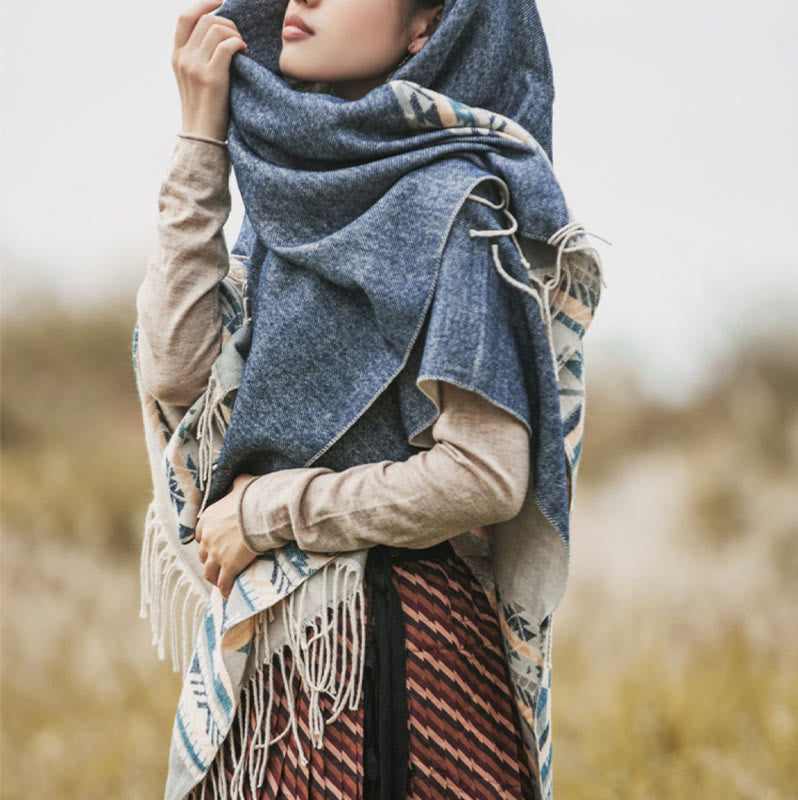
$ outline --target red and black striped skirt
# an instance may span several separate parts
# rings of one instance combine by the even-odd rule
[[[444,551],[438,548],[435,556],[402,560],[403,548],[394,549],[391,578],[399,597],[404,620],[406,693],[407,800],[532,800],[532,780],[517,722],[496,612],[493,604],[471,570],[446,541]],[[369,748],[364,735],[364,702],[356,709],[344,708],[335,720],[325,724],[323,748],[312,748],[307,722],[307,695],[295,687],[297,724],[308,764],[300,764],[293,737],[287,735],[270,745],[265,780],[255,796],[246,790],[246,800],[369,800],[364,767]],[[271,730],[284,730],[289,719],[280,669],[275,671]],[[374,642],[373,588],[366,591],[367,635]],[[201,798],[198,785],[185,800],[213,800],[213,788],[207,785]],[[221,747],[216,758],[223,759],[228,782],[234,771],[226,747]],[[332,700],[325,694],[319,699],[325,718],[331,714]],[[341,622],[338,636],[352,648]],[[291,659],[286,653],[286,672],[290,675]],[[233,725],[229,734],[238,738],[238,725]],[[234,750],[241,753],[241,743],[236,738]]]

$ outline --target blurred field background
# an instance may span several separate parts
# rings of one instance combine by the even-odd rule
[[[676,798],[791,800],[798,795],[798,638],[794,632],[798,600],[798,407],[795,402],[798,373],[794,331],[776,331],[742,341],[713,384],[687,404],[665,406],[642,394],[632,378],[597,362],[589,366],[589,415],[574,523],[571,582],[555,626],[553,695],[556,791],[561,800]],[[134,317],[130,303],[79,314],[52,310],[8,315],[2,323],[3,721],[3,785],[5,798],[154,798],[162,796],[169,737],[180,681],[150,645],[148,621],[138,618],[138,555],[150,480],[129,353]]]
[[[757,4],[712,0],[630,5],[626,0],[538,0],[555,72],[554,165],[576,218],[613,245],[600,244],[608,285],[587,340],[588,420],[574,515],[570,585],[555,620],[553,710],[555,800],[795,800],[798,796],[798,347],[798,264],[789,238],[796,216],[798,105],[792,100],[798,75],[798,4],[789,0],[764,0]],[[0,59],[4,120],[0,164],[6,199],[0,217],[2,628],[0,795],[11,800],[161,799],[179,678],[150,645],[149,622],[139,618],[138,554],[151,486],[130,355],[135,299],[156,235],[157,191],[182,119],[170,62],[176,18],[193,0],[140,0],[133,11],[123,4],[43,1],[16,5],[10,23],[0,27]],[[224,234],[230,246],[240,226],[243,205],[236,191]]]

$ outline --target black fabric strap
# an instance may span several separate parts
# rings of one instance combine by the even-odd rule
[[[438,544],[424,549],[396,548],[380,545],[370,548],[365,569],[365,580],[368,587],[370,604],[373,611],[373,628],[369,630],[364,657],[364,800],[406,800],[409,765],[405,627],[400,598],[392,577],[393,563],[397,561],[446,558],[454,552],[448,539]]]

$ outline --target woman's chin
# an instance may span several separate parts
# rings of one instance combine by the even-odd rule
[[[303,81],[314,82],[324,80],[318,76],[318,71],[315,71],[306,64],[300,63],[298,59],[283,56],[286,52],[283,50],[280,58],[278,64],[279,69],[282,74],[288,77]]]

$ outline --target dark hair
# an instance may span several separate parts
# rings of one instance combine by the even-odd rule
[[[444,5],[444,0],[409,0],[409,2],[406,0],[407,4],[407,15],[406,19],[409,20],[412,15],[419,10],[432,8]]]

